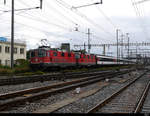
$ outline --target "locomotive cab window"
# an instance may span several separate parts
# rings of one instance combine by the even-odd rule
[[[65,55],[65,53],[62,52],[61,55],[63,58]]]
[[[35,52],[33,50],[31,53],[31,57],[35,57]]]
[[[38,56],[41,57],[45,57],[46,55],[46,51],[44,50],[39,50],[38,52]]]
[[[50,52],[47,52],[47,56],[50,57]]]
[[[79,54],[75,54],[75,58],[80,58],[80,55]]]
[[[86,58],[85,54],[84,56],[83,54],[83,58]]]
[[[71,57],[71,53],[68,53],[68,57]]]
[[[57,52],[53,52],[53,56],[57,56]]]

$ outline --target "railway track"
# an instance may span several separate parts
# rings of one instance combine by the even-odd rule
[[[14,85],[18,84],[31,83],[41,81],[39,82],[48,81],[55,80],[68,79],[79,78],[85,76],[89,76],[102,74],[106,73],[105,74],[107,73],[108,75],[108,73],[117,72],[116,70],[112,70],[110,71],[104,71],[84,72],[68,73],[63,73],[65,72],[60,73],[52,74],[39,75],[29,76],[24,76],[26,77],[22,76],[14,77],[4,78],[0,79],[0,86],[7,85]],[[122,70],[125,71],[133,71],[134,69],[130,70]]]
[[[58,94],[56,93],[61,93],[68,90],[73,89],[80,86],[80,87],[85,86],[89,84],[91,84],[104,79],[107,78],[111,78],[117,75],[119,75],[127,73],[129,71],[125,71],[121,72],[116,72],[104,74],[100,74],[95,76],[88,77],[83,79],[80,79],[68,82],[63,82],[56,84],[51,85],[49,86],[34,88],[29,89],[20,91],[18,91],[10,93],[1,94],[0,97],[0,111],[3,111],[8,110],[8,109],[13,107],[14,106],[18,106],[18,105],[26,103],[28,100],[28,102],[32,102],[36,100],[42,99],[51,95]],[[101,77],[101,78],[98,77],[102,76]],[[24,95],[27,94],[27,96]]]
[[[149,90],[150,85],[150,79],[146,78],[145,80],[143,79],[145,74],[145,73],[139,77],[135,79],[131,82],[121,88],[117,91],[115,92],[110,96],[100,102],[95,106],[91,108],[91,109],[86,112],[88,113],[120,113],[137,113],[141,111],[143,104]],[[144,82],[142,82],[142,78],[143,80]],[[148,84],[147,81],[148,81],[149,81]],[[144,87],[145,85],[145,89]]]
[[[139,107],[137,111],[137,112],[144,113],[150,113],[150,92],[149,85],[148,85],[145,90],[144,95],[142,96],[143,100],[142,98],[140,103],[139,101]]]

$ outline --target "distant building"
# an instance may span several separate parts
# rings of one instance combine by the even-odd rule
[[[0,41],[0,65],[3,65],[10,66],[11,62],[10,63],[11,51],[11,42],[6,39],[1,38]],[[15,61],[18,59],[26,59],[26,44],[22,42],[22,43],[18,41],[19,42],[15,42],[14,45],[14,63],[17,63]]]
[[[4,37],[0,37],[0,41],[2,42],[6,42],[7,40],[8,39]]]

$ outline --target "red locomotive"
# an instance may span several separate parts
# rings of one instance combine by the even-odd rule
[[[57,49],[46,47],[42,47],[44,46],[37,48],[39,49],[30,50],[29,55],[30,53],[30,64],[32,68],[40,68],[44,69],[42,68],[55,67],[60,67],[60,68],[64,67],[68,67],[83,66],[92,66],[97,64],[97,60],[96,55],[92,54],[86,54],[80,51],[69,51]]]

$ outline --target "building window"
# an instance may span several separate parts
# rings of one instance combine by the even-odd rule
[[[24,48],[20,48],[20,54],[24,54]]]
[[[2,49],[1,45],[0,48],[0,54],[2,50]]]
[[[5,53],[9,53],[10,51],[10,47],[6,46],[5,49]]]
[[[17,48],[14,48],[14,53],[18,54],[17,53]]]
[[[5,65],[8,66],[10,65],[10,60],[5,60]]]

